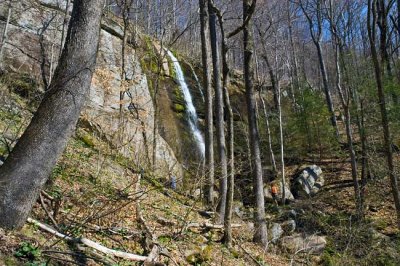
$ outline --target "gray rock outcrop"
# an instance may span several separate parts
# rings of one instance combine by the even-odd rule
[[[278,223],[273,223],[269,229],[268,235],[269,241],[270,241],[275,244],[277,243],[282,236],[284,232],[281,225]]]
[[[306,198],[315,195],[323,187],[324,183],[324,179],[322,174],[322,170],[319,166],[311,165],[304,168],[296,178],[292,184],[292,191],[295,198]]]
[[[154,107],[146,76],[142,70],[137,52],[131,46],[126,49],[126,79],[121,82],[121,52],[122,42],[118,33],[122,30],[118,26],[109,23],[105,17],[102,23],[99,51],[96,68],[86,106],[81,114],[81,121],[106,139],[121,154],[135,161],[136,164],[145,166],[153,156],[152,142],[156,139],[156,154],[157,160],[156,170],[160,174],[171,173],[178,177],[182,177],[182,168],[169,144],[157,133],[154,137]],[[63,10],[65,1],[55,0],[47,0],[33,1],[24,0],[16,2],[13,6],[13,13],[3,57],[9,71],[27,74],[37,80],[42,80],[43,75],[50,81],[52,72],[56,67],[60,49],[61,31],[64,14]],[[0,4],[0,15],[6,16],[8,10],[6,4]],[[124,100],[120,101],[119,96],[121,90],[125,92]],[[40,66],[43,59],[46,61],[43,74]],[[120,103],[122,107],[122,119],[119,114]],[[5,25],[1,24],[0,31],[2,32]],[[39,43],[42,42],[43,50]],[[43,33],[43,39],[39,35]]]
[[[299,234],[296,235],[283,237],[280,242],[282,248],[291,253],[299,253],[297,252],[316,254],[321,254],[324,250],[326,246],[327,242],[325,236],[315,236],[317,235],[303,236]]]
[[[272,203],[273,203],[273,198],[271,192],[271,190],[269,186],[265,186],[264,189],[264,197],[265,201]],[[285,190],[285,195],[286,201],[292,201],[295,199],[290,189],[286,185]],[[278,196],[278,201],[282,198],[282,194],[283,190],[282,191],[282,187],[279,183],[278,187],[278,191],[277,198]]]

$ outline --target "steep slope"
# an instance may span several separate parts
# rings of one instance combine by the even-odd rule
[[[127,47],[126,56],[126,79],[121,83],[121,29],[116,22],[109,19],[104,19],[101,32],[101,38],[96,69],[86,107],[81,116],[81,123],[108,140],[114,148],[119,150],[121,154],[134,160],[136,164],[145,168],[149,167],[148,163],[152,157],[153,150],[151,144],[156,137],[157,141],[157,164],[155,168],[161,173],[172,173],[178,176],[182,176],[182,170],[171,148],[159,134],[153,135],[154,119],[154,112],[153,101],[150,93],[146,76],[141,69],[140,62],[134,49]],[[51,80],[52,71],[55,69],[60,48],[64,15],[62,8],[63,1],[20,1],[13,6],[11,24],[8,31],[8,40],[4,49],[4,64],[6,70],[27,76],[37,81],[36,85],[42,88],[45,83]],[[0,14],[7,14],[7,5],[1,4],[0,9]],[[120,91],[125,91],[125,99],[121,102],[119,98]],[[122,107],[122,117],[119,112],[120,103]]]
[[[111,249],[148,256],[154,243],[161,249],[159,261],[171,265],[222,265],[260,265],[264,264],[277,265],[285,265],[285,259],[265,253],[261,248],[251,243],[252,224],[236,217],[234,221],[239,226],[234,229],[236,240],[235,248],[230,250],[219,243],[222,233],[221,226],[214,226],[211,218],[200,215],[202,207],[200,202],[169,189],[168,183],[159,183],[159,179],[150,172],[145,172],[141,179],[138,179],[140,171],[133,161],[116,152],[111,143],[96,131],[89,130],[85,123],[80,123],[74,137],[69,142],[66,150],[54,170],[41,196],[31,214],[32,218],[76,239],[86,238]],[[108,256],[83,244],[65,241],[31,223],[27,223],[20,231],[12,232],[0,231],[0,265],[136,265],[136,263],[112,256]],[[3,80],[0,87],[0,128],[9,138],[14,140],[27,124],[32,115],[29,110],[32,103],[13,92],[15,88],[9,83]]]

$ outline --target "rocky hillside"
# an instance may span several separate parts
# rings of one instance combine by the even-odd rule
[[[148,164],[153,158],[153,150],[156,154],[156,170],[160,173],[169,173],[183,177],[181,162],[188,164],[193,159],[198,159],[188,147],[195,145],[189,131],[185,115],[185,103],[182,98],[182,93],[175,79],[172,65],[157,42],[139,33],[135,38],[138,46],[128,45],[125,54],[125,80],[121,81],[121,66],[122,28],[120,20],[110,14],[103,19],[97,65],[86,107],[81,116],[81,124],[108,141],[126,157],[133,159],[136,164],[148,168]],[[12,10],[11,21],[8,31],[8,38],[4,50],[5,69],[15,82],[31,82],[32,86],[20,88],[22,94],[43,93],[44,85],[50,81],[58,59],[63,33],[64,10],[63,1],[48,1],[20,1]],[[182,67],[188,73],[187,80],[195,86],[189,86],[199,98],[199,84],[194,80],[196,77],[190,65],[181,61]],[[154,130],[155,122],[155,105],[157,101],[158,113],[163,114],[158,117],[157,130]],[[3,20],[6,19],[8,9],[6,4],[0,6]],[[157,73],[157,62],[162,57],[164,61],[163,68]],[[120,91],[124,91],[124,99],[120,101]],[[154,138],[157,144],[153,148]],[[123,109],[120,116],[120,105]]]
[[[83,110],[75,133],[49,179],[26,224],[20,231],[10,232],[0,231],[0,265],[135,265],[155,259],[159,264],[176,265],[397,265],[400,260],[400,237],[395,225],[387,178],[370,180],[366,201],[366,220],[360,224],[354,217],[354,202],[351,184],[349,163],[340,151],[328,158],[288,158],[287,175],[292,181],[285,190],[288,200],[286,206],[276,206],[267,184],[265,189],[269,244],[267,252],[252,242],[253,222],[253,209],[247,200],[251,198],[251,178],[248,173],[245,109],[240,71],[233,71],[230,89],[235,115],[235,127],[237,163],[236,195],[234,204],[233,233],[233,248],[228,248],[221,244],[222,226],[214,224],[214,211],[205,211],[200,198],[202,181],[199,160],[199,151],[188,121],[188,106],[177,76],[177,69],[161,42],[137,32],[129,36],[125,59],[126,78],[121,80],[122,21],[108,12],[103,17],[97,65],[86,106]],[[50,81],[57,62],[62,41],[65,12],[64,1],[50,0],[29,1],[21,0],[13,6],[6,45],[3,52],[4,70],[0,78],[0,160],[6,157],[28,124],[45,92],[45,84]],[[199,82],[198,66],[188,58],[181,57],[178,51],[172,51],[178,59],[188,85],[199,120],[198,126],[201,130],[204,116],[202,89]],[[172,174],[185,184],[173,190],[168,180]],[[0,20],[7,21],[8,6],[0,3]],[[120,91],[124,91],[124,99],[120,99]],[[272,120],[271,129],[277,128]],[[150,165],[155,157],[156,166]]]

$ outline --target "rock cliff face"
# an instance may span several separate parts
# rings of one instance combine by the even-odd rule
[[[153,157],[153,140],[156,139],[156,170],[165,176],[170,172],[177,176],[182,176],[182,169],[173,151],[167,143],[157,132],[154,137],[154,111],[153,100],[150,94],[147,77],[142,70],[137,53],[131,46],[126,49],[126,79],[121,83],[121,28],[109,19],[105,19],[103,23],[96,69],[86,106],[81,115],[81,124],[90,128],[108,140],[112,147],[128,158],[133,159],[135,163],[146,168]],[[50,0],[30,1],[22,0],[14,4],[11,13],[11,22],[8,28],[7,40],[3,51],[4,66],[6,70],[28,75],[43,84],[51,82],[51,73],[55,69],[60,50],[64,20],[65,1]],[[0,32],[4,32],[5,23],[9,7],[5,4],[0,4],[0,19],[2,23]],[[123,101],[120,101],[120,90],[125,91]],[[120,106],[123,108],[120,116]]]

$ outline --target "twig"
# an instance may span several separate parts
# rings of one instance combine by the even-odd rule
[[[54,201],[54,197],[50,196],[48,193],[43,190],[41,191],[41,195],[43,195],[43,196],[51,201]]]
[[[45,205],[45,203],[43,199],[42,194],[40,194],[39,197],[41,205],[47,215],[57,230],[61,230],[60,229],[57,222],[56,221],[52,215],[47,209]]]
[[[236,243],[245,253],[247,255],[248,255],[257,265],[262,266],[264,265],[262,264],[251,254],[239,243],[233,239],[234,243],[235,241]]]

